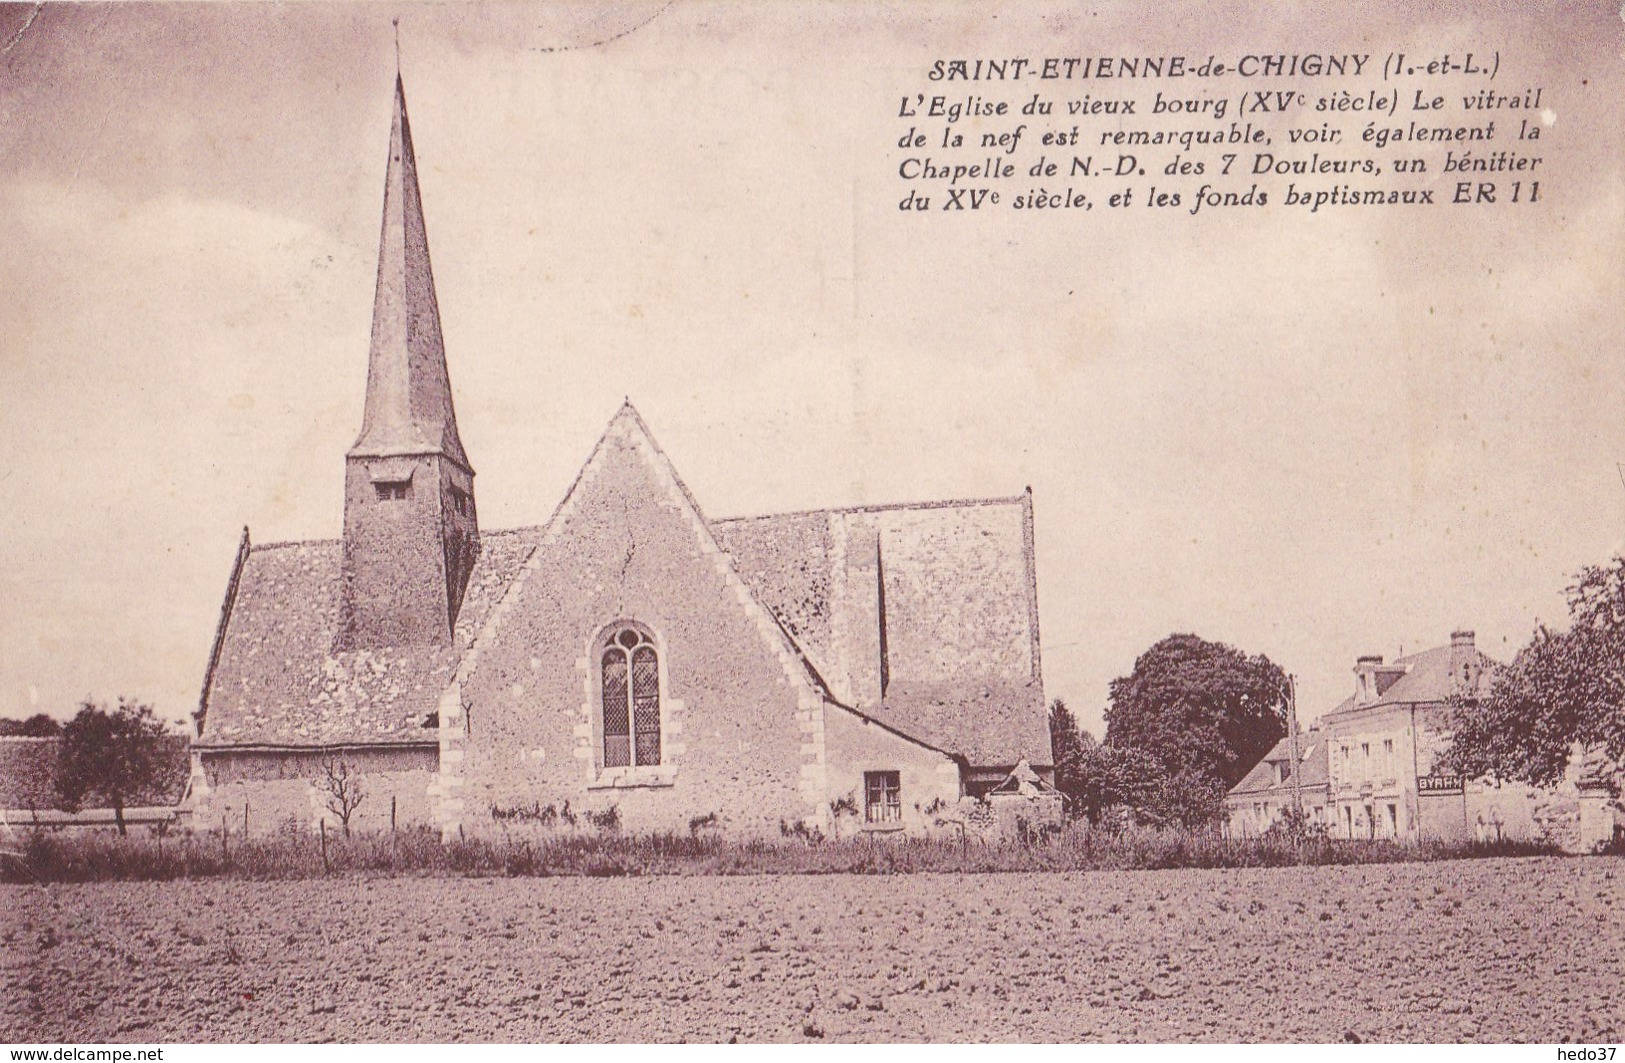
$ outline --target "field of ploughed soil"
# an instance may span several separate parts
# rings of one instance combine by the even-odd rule
[[[1541,858],[1314,868],[1066,874],[492,879],[418,878],[253,882],[232,880],[4,887],[0,903],[0,1026],[14,1042],[810,1040],[1417,1041],[1618,1041],[1625,1038],[1625,861]]]

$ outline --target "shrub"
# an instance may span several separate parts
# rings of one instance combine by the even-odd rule
[[[164,837],[34,830],[20,836],[21,844],[0,854],[0,882],[27,883],[209,878],[298,879],[350,874],[543,877],[661,875],[979,873],[1022,871],[1111,871],[1198,868],[1361,864],[1554,854],[1550,845],[1507,841],[1453,845],[1295,838],[1285,831],[1253,839],[1225,838],[1217,830],[1169,830],[1130,826],[1113,833],[1077,823],[1044,835],[1044,845],[1011,838],[968,847],[955,838],[873,837],[828,840],[815,828],[785,822],[779,839],[729,839],[705,832],[640,834],[567,832],[540,836],[444,840],[430,828],[330,837],[326,865],[319,844],[307,833],[279,833],[246,840],[213,832]]]
[[[621,820],[618,805],[612,805],[607,809],[599,812],[589,811],[585,814],[588,824],[596,830],[610,834],[619,833],[621,826]]]

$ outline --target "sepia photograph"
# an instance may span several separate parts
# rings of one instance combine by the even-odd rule
[[[1619,1044],[1625,1033],[1625,11],[1598,0],[1246,3],[1020,3],[656,0],[0,3],[0,480],[0,1038],[24,1050],[93,1045],[714,1043]]]

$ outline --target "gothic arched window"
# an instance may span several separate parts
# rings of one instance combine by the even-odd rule
[[[603,767],[652,766],[661,764],[660,697],[658,655],[649,635],[635,626],[617,625],[603,642],[600,655],[602,747]]]

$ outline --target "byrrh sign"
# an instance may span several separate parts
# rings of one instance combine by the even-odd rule
[[[1428,795],[1449,795],[1462,793],[1464,782],[1463,775],[1424,775],[1417,778],[1418,793]]]

